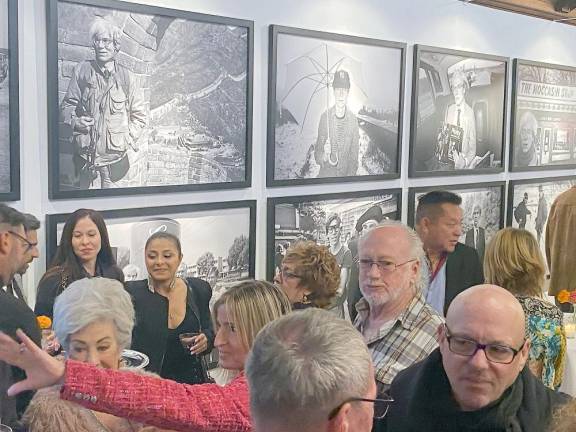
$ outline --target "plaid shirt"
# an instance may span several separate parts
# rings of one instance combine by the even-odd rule
[[[365,339],[372,356],[374,365],[379,394],[386,393],[392,381],[400,371],[425,358],[438,346],[436,338],[437,327],[445,320],[432,308],[426,304],[422,294],[417,294],[406,310],[399,315],[397,319],[388,323],[381,328],[375,336]],[[364,334],[364,325],[370,313],[368,302],[362,298],[356,306],[358,313],[355,323],[357,329]]]

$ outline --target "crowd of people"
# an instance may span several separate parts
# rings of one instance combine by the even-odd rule
[[[558,290],[557,282],[576,269],[561,266],[553,252],[542,258],[537,239],[525,229],[503,228],[486,245],[483,261],[475,249],[458,241],[463,236],[461,197],[446,191],[432,191],[419,198],[414,230],[401,222],[381,218],[362,230],[356,244],[356,271],[342,274],[334,239],[328,247],[309,241],[294,242],[284,253],[273,283],[247,279],[226,290],[210,308],[211,286],[201,279],[176,276],[183,257],[179,237],[159,231],[148,238],[143,249],[148,278],[127,283],[115,262],[105,223],[99,212],[80,208],[66,220],[56,255],[39,283],[34,311],[28,306],[16,279],[38,255],[37,231],[41,223],[35,218],[0,203],[0,421],[17,431],[108,432],[139,431],[271,432],[306,431],[536,431],[567,432],[576,430],[576,402],[560,391],[566,354],[566,340],[561,309],[543,298],[546,269],[563,272],[550,290]],[[353,278],[359,292],[353,306],[356,313],[352,323],[343,309],[342,278]],[[234,371],[227,383],[214,383],[205,357],[215,348],[221,370]],[[570,195],[576,193],[575,186],[557,199],[552,217],[565,221],[574,211]],[[124,365],[122,352],[129,348],[149,357],[145,371]],[[40,314],[50,318],[54,335],[44,336],[37,325]],[[558,243],[560,236],[557,226],[549,228],[545,241]],[[329,234],[335,236],[341,223],[333,218]]]

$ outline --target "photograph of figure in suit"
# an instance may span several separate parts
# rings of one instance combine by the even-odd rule
[[[422,46],[416,46],[417,60],[415,66],[414,86],[415,112],[411,119],[412,123],[410,170],[411,176],[426,176],[441,172],[461,171],[465,173],[488,169],[497,170],[502,167],[503,154],[507,59],[501,57]]]
[[[550,178],[510,181],[508,197],[508,216],[507,225],[516,228],[525,229],[531,232],[536,238],[544,257],[545,255],[545,235],[550,208],[556,197],[576,183],[576,177],[559,177],[557,178]]]

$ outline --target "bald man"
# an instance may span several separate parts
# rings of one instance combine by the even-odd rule
[[[546,430],[553,410],[556,406],[569,401],[569,396],[549,390],[526,367],[530,344],[524,337],[524,314],[521,306],[512,294],[500,287],[492,285],[477,285],[459,294],[450,305],[446,318],[446,323],[438,327],[437,335],[439,346],[427,359],[399,373],[391,385],[391,395],[395,401],[391,406],[386,425],[382,430],[398,432],[424,432],[509,431],[542,432]]]

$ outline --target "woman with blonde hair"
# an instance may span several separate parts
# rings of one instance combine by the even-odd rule
[[[280,270],[274,279],[275,283],[282,288],[288,297],[294,309],[304,309],[309,307],[328,308],[336,295],[340,284],[340,268],[334,255],[329,251],[328,247],[319,245],[312,241],[298,241],[289,247],[281,263]]]
[[[545,264],[536,240],[531,233],[523,229],[506,228],[497,232],[488,245],[484,260],[484,271],[486,282],[500,286],[514,294],[522,306],[526,316],[526,338],[530,340],[529,366],[536,376],[540,377],[545,385],[553,389],[559,389],[562,380],[566,349],[566,339],[563,326],[563,316],[561,311],[554,305],[544,300],[542,295],[545,271]]]
[[[54,359],[40,349],[22,332],[18,330],[18,337],[22,340],[21,344],[0,332],[0,359],[25,370],[28,378],[12,386],[9,390],[9,394],[16,394],[24,390],[35,389],[62,383],[60,397],[77,403],[88,408],[155,426],[179,431],[214,432],[251,432],[253,428],[249,407],[249,389],[243,372],[224,388],[216,384],[181,384],[170,380],[96,368],[86,364],[69,360],[64,364]],[[227,369],[238,369],[243,371],[246,359],[257,334],[263,326],[289,312],[291,307],[288,299],[281,289],[267,282],[251,280],[239,283],[223,294],[214,304],[214,314],[216,329],[215,345],[218,350],[220,366]]]

